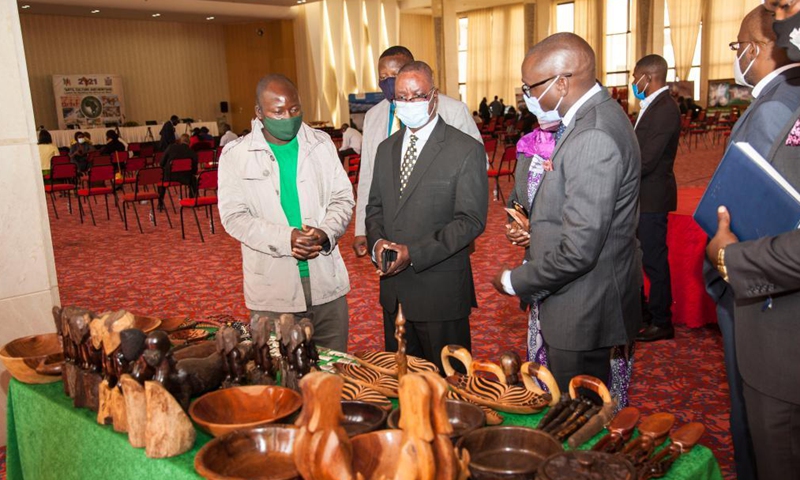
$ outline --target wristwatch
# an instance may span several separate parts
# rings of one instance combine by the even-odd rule
[[[729,283],[729,278],[727,270],[725,263],[725,248],[720,248],[718,251],[717,268],[724,281]]]

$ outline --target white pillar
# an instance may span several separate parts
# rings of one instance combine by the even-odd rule
[[[16,0],[0,0],[0,72],[0,90],[3,96],[3,111],[0,117],[0,241],[0,344],[5,344],[17,337],[55,331],[55,327],[50,313],[52,306],[59,303],[59,297],[47,208],[41,175],[41,167],[36,144],[35,127],[29,82]],[[0,443],[6,444],[6,398],[10,374],[0,366]]]

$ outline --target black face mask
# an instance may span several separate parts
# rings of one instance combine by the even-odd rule
[[[794,62],[800,62],[800,31],[794,35],[796,44],[792,40],[793,32],[800,29],[800,14],[796,14],[783,20],[775,20],[773,24],[773,28],[777,36],[776,45],[786,50],[788,58]]]

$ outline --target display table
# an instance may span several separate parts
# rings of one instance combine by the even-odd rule
[[[9,480],[58,478],[59,480],[97,478],[120,480],[135,479],[199,479],[193,468],[194,458],[199,448],[210,440],[209,436],[198,430],[194,448],[181,456],[167,459],[147,459],[144,450],[131,447],[125,434],[114,432],[111,426],[101,426],[96,423],[96,414],[87,409],[74,409],[70,398],[64,394],[62,382],[42,385],[30,385],[11,380],[8,395],[8,427],[7,476]],[[688,454],[677,461],[666,479],[717,480],[722,478],[717,462],[709,449],[698,445]],[[506,417],[505,425],[535,426],[542,415],[520,415],[502,414]],[[597,443],[599,435],[584,447]]]
[[[121,139],[128,143],[154,141],[160,141],[159,133],[164,123],[151,126],[123,127],[119,128]],[[178,124],[175,128],[177,136],[185,133],[190,134],[192,129],[205,127],[209,129],[210,136],[218,136],[218,127],[216,122],[194,122],[190,127],[186,124]],[[50,133],[53,140],[53,144],[59,147],[69,147],[74,140],[74,135],[78,130],[52,130]],[[107,131],[115,128],[111,127],[105,127],[79,130],[81,131],[90,133],[93,144],[100,145],[106,143],[105,136]],[[148,136],[148,128],[151,132]]]

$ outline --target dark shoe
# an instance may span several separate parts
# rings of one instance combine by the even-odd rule
[[[667,339],[674,339],[674,330],[673,326],[663,327],[659,327],[655,325],[651,325],[641,330],[640,330],[636,337],[636,341],[641,342],[650,342]]]

